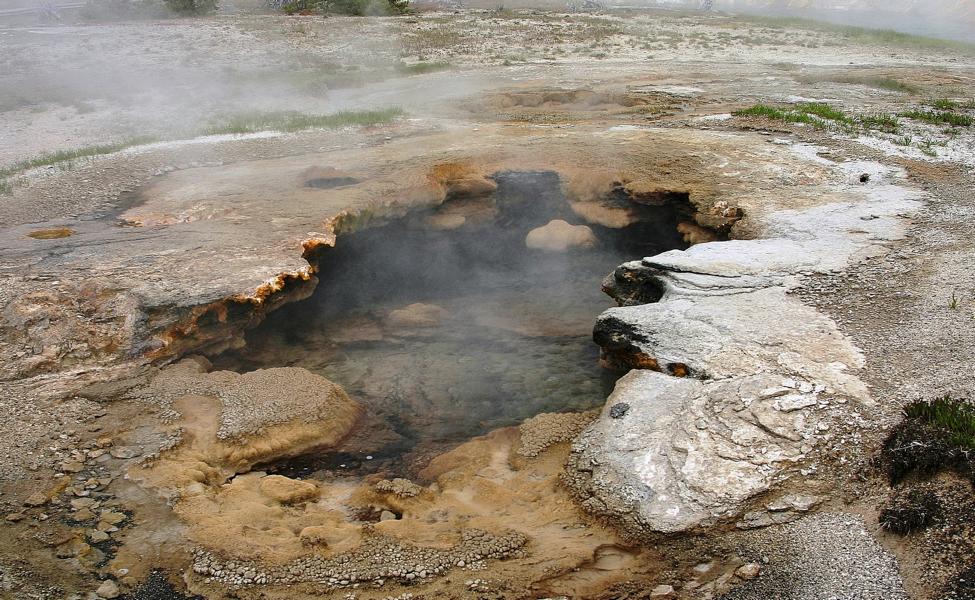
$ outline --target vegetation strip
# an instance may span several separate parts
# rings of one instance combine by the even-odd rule
[[[819,129],[826,129],[840,127],[849,130],[853,130],[859,127],[893,132],[897,130],[898,124],[896,116],[887,114],[864,115],[856,117],[852,117],[826,103],[799,103],[788,109],[784,109],[764,104],[759,104],[736,111],[732,114],[741,117],[756,117],[792,123],[799,123],[806,124]]]
[[[90,146],[72,150],[64,150],[43,154],[0,169],[0,194],[10,194],[14,186],[7,178],[30,169],[73,161],[77,159],[110,154],[136,146],[165,141],[178,141],[204,135],[243,134],[270,131],[294,132],[316,128],[333,129],[348,126],[369,126],[389,123],[402,115],[403,111],[397,107],[365,111],[343,111],[326,115],[316,115],[300,113],[296,111],[264,112],[243,113],[215,123],[201,132],[166,138],[144,136],[110,144]]]

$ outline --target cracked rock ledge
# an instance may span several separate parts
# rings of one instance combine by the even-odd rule
[[[706,243],[624,264],[603,285],[621,304],[599,316],[593,333],[607,363],[635,368],[620,380],[599,417],[576,438],[563,479],[587,511],[612,521],[635,538],[734,523],[741,529],[784,522],[814,505],[831,484],[818,478],[814,455],[831,437],[834,424],[873,404],[867,388],[854,372],[864,364],[860,352],[829,317],[788,294],[806,274],[836,272],[885,252],[890,243],[904,236],[906,216],[919,207],[918,193],[897,185],[905,173],[876,163],[854,162],[828,165],[834,180],[849,181],[835,200],[813,207],[748,214],[758,239]],[[868,172],[875,184],[860,187],[851,181],[853,172]],[[813,155],[815,148],[798,146],[793,151]]]

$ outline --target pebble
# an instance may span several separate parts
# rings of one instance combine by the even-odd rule
[[[31,507],[35,507],[43,505],[48,502],[48,498],[44,494],[40,493],[33,493],[24,501],[24,505]]]
[[[95,500],[89,497],[83,497],[79,498],[71,499],[70,503],[73,509],[78,510],[91,507],[95,504]]]
[[[630,405],[627,403],[621,402],[613,405],[610,409],[610,417],[614,419],[619,419],[626,415],[630,408]]]
[[[752,562],[741,566],[735,571],[735,575],[744,580],[751,580],[757,578],[759,575],[761,568],[759,564]]]
[[[84,467],[83,463],[76,461],[72,461],[61,464],[61,470],[68,473],[76,473],[82,471]]]
[[[141,455],[141,451],[133,447],[122,446],[120,447],[113,447],[110,451],[111,456],[118,459],[129,459],[137,457]]]
[[[118,586],[114,581],[109,579],[104,581],[95,592],[99,597],[107,599],[114,599],[119,597],[121,593]]]
[[[106,541],[110,539],[110,535],[106,532],[95,529],[89,531],[88,536],[89,540],[93,543],[98,543]]]

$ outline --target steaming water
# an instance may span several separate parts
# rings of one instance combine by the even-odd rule
[[[507,173],[496,176],[500,187],[493,198],[470,202],[463,210],[468,217],[464,227],[446,231],[431,228],[427,219],[436,213],[415,214],[394,223],[339,237],[337,247],[322,257],[319,287],[311,299],[278,310],[248,336],[248,349],[218,360],[218,367],[242,369],[287,365],[304,367],[338,383],[390,428],[369,449],[377,463],[431,446],[455,443],[543,412],[585,410],[602,404],[619,374],[601,369],[591,332],[595,317],[613,302],[599,291],[602,278],[622,262],[683,245],[675,230],[680,214],[672,207],[631,207],[641,214],[642,222],[620,231],[594,227],[599,247],[557,253],[526,249],[524,239],[527,232],[556,218],[578,223],[561,194],[557,177],[550,173]],[[306,471],[324,467],[328,461],[319,456],[297,470]],[[416,303],[425,305],[406,314],[421,317],[418,324],[396,312]],[[339,454],[332,462],[349,466],[356,458]]]

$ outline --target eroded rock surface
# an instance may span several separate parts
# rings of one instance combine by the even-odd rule
[[[886,183],[866,193],[849,192],[861,199],[769,214],[758,208],[755,224],[767,239],[707,243],[622,265],[603,285],[623,306],[606,311],[597,321],[594,337],[603,349],[603,360],[611,366],[648,370],[632,372],[620,381],[600,419],[583,433],[575,443],[566,479],[588,511],[613,519],[634,535],[682,531],[740,517],[749,507],[749,500],[809,467],[815,447],[830,436],[831,406],[872,402],[865,385],[851,372],[862,366],[862,356],[830,319],[787,294],[801,273],[838,271],[854,260],[884,252],[886,244],[902,235],[903,224],[898,215],[915,208],[909,193],[895,185],[898,173],[872,164],[873,172]],[[845,177],[848,169],[865,167],[861,164],[833,168],[833,177]],[[611,414],[614,404],[630,406],[624,415]]]

